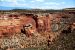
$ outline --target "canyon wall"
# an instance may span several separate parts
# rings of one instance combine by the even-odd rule
[[[67,21],[68,24],[69,20],[73,17],[67,17],[68,16],[62,13],[55,13],[53,14],[42,14],[44,15],[40,14],[42,15],[38,14],[34,15],[35,14],[20,14],[22,15],[18,14],[20,15],[14,14],[5,14],[0,16],[0,36],[5,36],[3,35],[7,36],[14,35],[12,34],[19,33],[23,33],[27,35],[27,36],[31,36],[34,32],[44,33],[45,32],[54,32],[58,31],[62,28],[62,24],[64,26],[63,24]],[[75,22],[73,22],[73,23],[70,21],[72,24],[71,24],[74,29],[74,24]],[[67,18],[71,18],[69,19]],[[65,21],[65,19],[66,19],[66,20]]]

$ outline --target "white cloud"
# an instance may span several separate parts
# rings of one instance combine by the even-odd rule
[[[65,4],[65,2],[62,2],[62,4]]]
[[[29,1],[33,3],[34,2],[36,1],[31,0],[33,1]]]
[[[0,0],[3,2],[8,2],[6,6],[6,3],[1,4],[1,6],[13,7],[21,7],[26,6],[28,5],[24,3],[20,3],[17,1],[25,2],[25,0]]]
[[[33,0],[29,1],[33,3],[34,2],[44,2],[46,0]]]
[[[35,0],[39,2],[44,2],[46,0]]]
[[[3,2],[14,2],[18,0],[16,0],[0,0]]]
[[[38,9],[54,9],[52,8],[58,9],[58,7],[56,6],[32,6],[31,8],[35,9],[33,8]]]
[[[28,0],[0,0],[3,1],[1,5],[0,3],[0,6],[5,6],[9,7],[7,6],[12,7],[26,7],[33,8],[46,9],[54,9],[52,8],[57,9],[59,9],[60,6],[60,8],[67,6],[65,4],[67,3],[65,1],[61,2],[55,2],[51,1],[49,2],[46,0],[30,0],[28,3]],[[62,6],[61,7],[61,5],[62,5]],[[64,6],[64,5],[65,5],[66,6]]]
[[[64,2],[47,2],[44,4],[49,5],[61,5],[66,3]]]
[[[12,7],[22,7],[26,6],[27,8],[27,4],[23,4],[15,3],[10,4],[9,2],[9,4],[5,5],[7,4],[1,4],[0,6]]]
[[[44,4],[51,5],[60,5],[60,3],[54,2],[47,2]]]
[[[26,2],[26,0],[0,0],[3,2],[9,2],[14,3],[18,3],[18,1],[21,2]]]
[[[27,6],[27,3],[19,3],[18,0],[12,0],[14,1],[10,0],[12,1],[7,0],[9,1],[3,1],[5,2],[0,5],[1,6],[12,7],[22,7]],[[5,3],[6,2],[8,3]]]

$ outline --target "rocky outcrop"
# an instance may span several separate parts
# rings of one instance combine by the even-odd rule
[[[21,29],[22,30],[26,31],[25,30],[27,31],[23,33],[27,33],[26,32],[29,34],[33,33],[36,29],[36,24],[33,18],[31,17],[26,16],[24,15],[25,16],[20,16],[16,18],[17,17],[12,17],[6,16],[5,18],[4,16],[6,15],[2,16],[2,18],[3,16],[4,18],[0,20],[0,36],[6,35],[4,36],[8,35],[9,36],[14,34],[15,33],[21,33]],[[7,19],[6,20],[6,18],[7,18]],[[10,20],[10,18],[11,18],[11,19]]]

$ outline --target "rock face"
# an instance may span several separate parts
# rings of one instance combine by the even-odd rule
[[[31,36],[33,34],[31,33],[37,32],[41,33],[40,32],[42,33],[47,32],[55,32],[61,29],[63,25],[64,27],[65,24],[64,23],[69,23],[70,19],[65,15],[62,13],[56,13],[54,14],[42,14],[44,15],[40,14],[42,15],[38,14],[37,15],[31,14],[18,14],[20,15],[14,14],[5,14],[0,16],[0,36],[8,36],[12,35],[16,33],[23,33],[27,35],[27,36]],[[72,24],[73,30],[74,28]],[[67,22],[65,22],[65,21],[66,21]],[[74,23],[74,22],[73,21],[73,23]]]
[[[0,17],[0,36],[7,35],[9,36],[14,34],[15,33],[21,33],[21,32],[27,35],[27,36],[31,36],[31,34],[35,32],[40,32],[38,33],[43,32],[41,33],[46,32],[53,32],[57,31],[61,28],[60,23],[62,23],[63,22],[63,18],[61,18],[65,15],[57,13],[55,14],[42,14],[44,15],[40,14],[42,15],[38,14],[37,15],[31,14],[22,14],[16,15],[18,14],[14,15],[16,14],[5,14]],[[62,22],[60,22],[60,21],[61,21]]]
[[[0,20],[0,36],[13,35],[14,33],[21,33],[21,29],[24,30],[24,27],[28,34],[30,34],[36,30],[36,24],[33,18],[24,15],[22,16],[17,17],[17,20],[16,17],[12,17],[8,15],[7,17],[5,14],[4,16],[1,16],[1,18],[3,17],[3,19]],[[24,33],[26,33],[25,31]],[[5,16],[6,16],[6,17]]]
[[[50,32],[51,31],[50,28],[51,30],[50,26],[51,22],[50,24],[51,20],[50,22],[50,17],[45,15],[43,16],[38,16],[38,31],[41,32]]]
[[[38,16],[37,20],[38,24],[38,32],[52,32],[54,30],[52,29],[58,30],[60,28],[58,28],[60,21],[61,17],[60,14],[47,14],[45,15],[44,15],[40,16],[42,15]],[[54,27],[55,27],[55,28],[54,29]]]

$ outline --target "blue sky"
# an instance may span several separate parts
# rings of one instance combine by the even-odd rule
[[[46,9],[59,9],[66,8],[75,7],[75,0],[0,0],[0,6],[9,7],[19,7],[23,8],[21,7],[26,8],[26,7],[29,8],[33,8]]]

